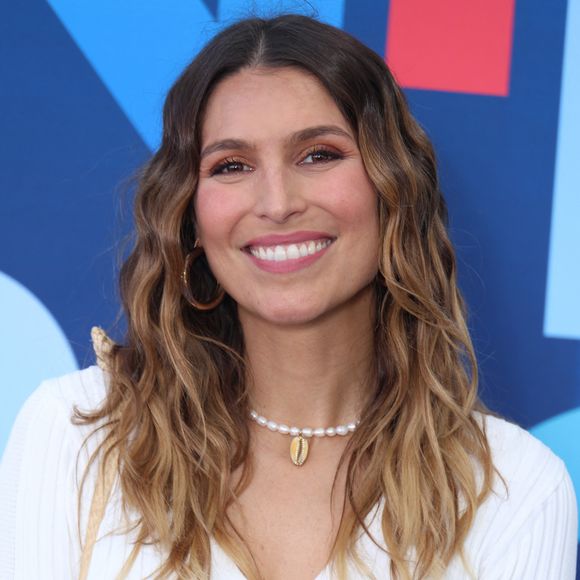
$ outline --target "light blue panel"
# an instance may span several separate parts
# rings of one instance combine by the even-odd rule
[[[166,92],[184,67],[221,26],[220,22],[216,22],[202,0],[181,0],[146,2],[135,0],[101,0],[89,2],[74,0],[47,0],[52,8],[145,142],[153,151],[158,145],[161,132],[161,109]],[[228,25],[239,17],[287,11],[311,13],[306,2],[278,2],[264,1],[249,3],[245,0],[222,0],[218,6],[219,19]],[[321,19],[337,26],[342,26],[345,0],[320,0],[311,3]]]
[[[87,2],[75,0],[49,0],[50,5],[145,142],[152,150],[158,144],[161,126],[160,121],[163,99],[166,92],[187,61],[191,59],[207,38],[206,27],[215,23],[204,3],[198,0],[179,0],[153,2],[136,0],[102,0]]]
[[[573,480],[577,498],[580,498],[580,407],[567,412],[545,421],[536,426],[531,430],[533,434],[541,440],[556,453],[559,457],[563,459]],[[579,542],[580,540],[580,529],[579,531]]]
[[[297,13],[315,17],[322,21],[342,29],[344,21],[345,0],[311,0],[307,3],[303,0],[282,0],[278,1],[270,0],[262,0],[250,2],[246,0],[218,0],[218,13],[221,24],[225,26],[242,17],[248,17],[255,16],[272,17],[282,13]]]
[[[46,308],[30,291],[10,277],[0,271],[0,320],[2,320],[2,331],[0,335],[0,455],[3,450],[16,414],[29,394],[45,379],[77,370],[77,362],[67,339],[57,322]]]
[[[551,337],[580,339],[580,0],[569,0],[565,41],[559,124],[554,190],[544,329],[545,335]]]

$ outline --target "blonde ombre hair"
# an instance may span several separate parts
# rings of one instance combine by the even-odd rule
[[[249,548],[228,517],[227,508],[251,480],[244,340],[234,301],[228,297],[212,312],[198,312],[183,298],[180,277],[186,256],[193,248],[196,237],[194,202],[199,166],[204,109],[214,88],[222,79],[247,67],[271,68],[296,67],[314,76],[327,89],[355,134],[367,172],[376,189],[382,241],[376,282],[375,389],[340,463],[347,461],[346,505],[331,555],[338,577],[345,578],[348,558],[365,568],[354,547],[366,517],[383,497],[382,534],[391,559],[391,574],[397,578],[439,577],[454,556],[463,556],[462,547],[479,506],[490,492],[494,470],[485,433],[476,411],[485,411],[477,396],[477,366],[465,319],[465,308],[457,286],[455,255],[447,233],[446,206],[440,191],[432,145],[411,114],[383,59],[345,32],[301,15],[285,15],[270,19],[249,18],[222,31],[198,54],[169,91],[164,107],[162,144],[143,171],[135,202],[136,242],[119,275],[121,294],[128,327],[124,343],[114,347],[108,357],[110,379],[107,398],[99,409],[86,413],[76,411],[76,421],[105,429],[106,436],[90,460],[117,461],[124,508],[136,512],[137,546],[154,542],[168,555],[154,577],[208,578],[210,573],[210,542],[212,535],[250,579],[261,577]],[[190,280],[197,297],[211,296],[216,283],[202,258]],[[243,475],[234,488],[231,474],[240,467]]]

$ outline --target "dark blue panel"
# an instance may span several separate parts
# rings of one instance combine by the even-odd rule
[[[0,96],[0,123],[2,170],[0,174],[0,190],[3,196],[0,217],[0,269],[21,282],[36,294],[55,316],[70,340],[80,364],[88,362],[89,329],[92,324],[110,324],[117,311],[114,286],[115,244],[127,226],[118,216],[119,197],[123,189],[121,183],[148,154],[144,145],[46,3],[39,1],[14,3],[3,14],[1,21]]]
[[[201,0],[204,2],[203,3],[211,14],[216,20],[218,17],[218,0]]]
[[[363,42],[377,53],[384,56],[389,4],[389,0],[346,0],[344,22],[344,29],[351,34]]]
[[[471,323],[481,362],[484,396],[492,407],[527,426],[580,404],[577,384],[580,361],[580,342],[543,338],[543,325],[550,224],[566,3],[561,0],[553,3],[517,3],[510,97],[504,98],[417,91],[407,91],[413,110],[433,138],[439,156],[443,189],[449,202],[454,237],[460,257],[460,277],[471,311]]]

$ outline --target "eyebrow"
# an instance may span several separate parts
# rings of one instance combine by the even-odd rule
[[[286,141],[289,145],[294,145],[319,137],[329,135],[334,135],[347,138],[352,141],[353,137],[346,131],[340,127],[335,125],[321,125],[304,129],[291,134]],[[230,139],[220,140],[212,143],[204,148],[201,153],[201,159],[215,152],[220,151],[234,149],[255,149],[255,145],[245,140],[228,138]]]

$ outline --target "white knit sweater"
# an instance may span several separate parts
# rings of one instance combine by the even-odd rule
[[[77,486],[88,456],[95,447],[96,439],[81,451],[77,469],[76,458],[89,428],[74,426],[70,421],[73,405],[85,410],[93,408],[104,398],[106,377],[98,367],[90,368],[45,382],[31,395],[18,416],[0,466],[0,580],[62,580],[77,577],[80,553],[77,525]],[[487,430],[495,464],[509,485],[509,495],[498,480],[493,493],[480,508],[465,545],[467,557],[478,579],[573,580],[575,576],[577,537],[577,510],[573,487],[563,462],[541,443],[519,427],[499,419],[486,417]],[[120,522],[120,491],[116,486],[107,508],[93,555],[89,576],[91,580],[113,580],[130,553],[132,535],[104,535]],[[364,535],[356,546],[378,579],[389,578],[389,557]],[[242,580],[241,573],[216,542],[212,540],[212,578]],[[154,546],[144,546],[131,570],[129,579],[142,579],[156,569],[164,557]],[[379,504],[367,520],[376,539],[382,539],[378,516],[383,505]],[[445,578],[464,579],[467,575],[458,558],[451,563]],[[94,480],[94,471],[89,479],[82,505],[89,506]],[[331,580],[330,568],[325,568],[315,580]],[[83,539],[87,513],[86,508],[80,517]],[[360,578],[354,568],[349,578]]]

